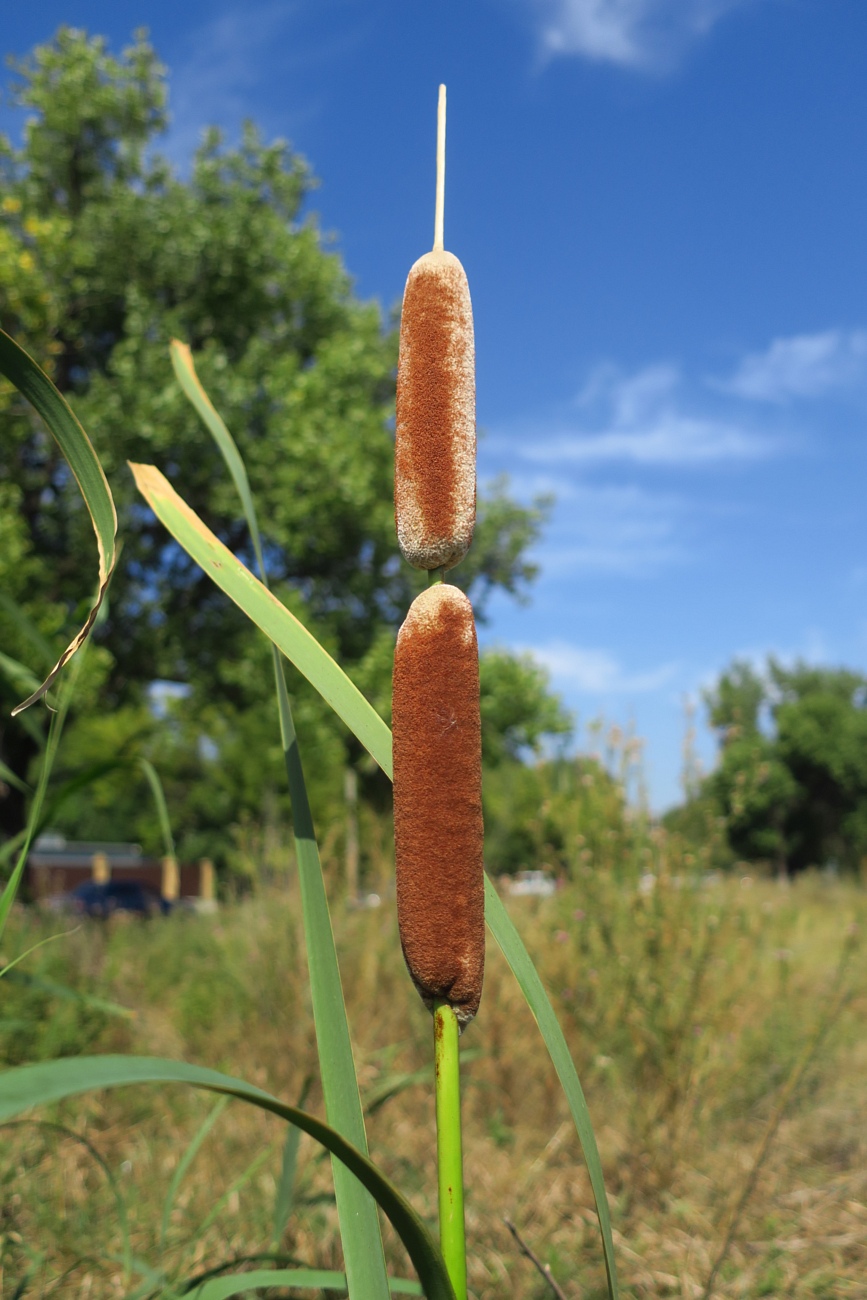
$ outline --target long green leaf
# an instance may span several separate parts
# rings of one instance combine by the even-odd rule
[[[134,1011],[115,1002],[82,992],[65,985],[10,968],[16,964],[11,962],[4,975],[11,982],[21,984],[62,1000],[74,1002],[116,1017],[131,1020],[136,1018]],[[47,940],[43,940],[42,944],[64,936],[56,935]],[[34,947],[43,946],[39,944]]]
[[[182,1181],[200,1148],[216,1122],[229,1103],[229,1097],[221,1097],[204,1120],[188,1145],[173,1175],[164,1203],[159,1242],[162,1250],[166,1240],[174,1201]],[[298,1132],[293,1125],[290,1131]]]
[[[43,751],[37,788],[30,808],[17,863],[0,896],[0,937],[4,932],[10,911],[18,890],[31,845],[42,822],[43,807],[50,777],[65,723],[85,657],[85,651],[75,659],[61,687],[57,711],[52,714],[48,737]],[[100,617],[100,611],[97,606],[93,621]]]
[[[20,779],[15,772],[4,763],[0,761],[0,780],[25,794],[32,794],[31,787],[25,782]]]
[[[331,656],[323,649],[312,635],[250,571],[229,551],[180,497],[154,466],[130,464],[138,488],[164,526],[210,578],[237,604],[314,686],[387,773],[391,774],[391,741],[388,727]]]
[[[224,422],[215,409],[196,374],[191,351],[187,345],[177,340],[171,340],[170,353],[175,374],[185,394],[211,433],[228,468],[240,498],[251,536],[262,580],[267,586],[267,580],[255,505],[244,463],[236,444]]]
[[[272,1250],[278,1250],[291,1214],[295,1191],[295,1183],[301,1132],[296,1126],[290,1126],[287,1131],[282,1154],[280,1179],[275,1197],[272,1226]],[[304,1108],[313,1076],[308,1076],[303,1083],[298,1105],[300,1109]]]
[[[272,641],[272,650],[280,729],[292,809],[292,821],[299,876],[313,1014],[327,1120],[366,1155],[368,1147],[334,939],[315,831],[281,657]],[[353,1295],[360,1300],[376,1300],[385,1294],[387,1275],[379,1221],[373,1200],[339,1162],[333,1161],[333,1177],[347,1274]],[[243,461],[231,435],[198,381],[189,349],[176,341],[172,346],[172,361],[180,383],[212,434],[230,472],[243,507],[265,591],[268,582],[255,506]],[[335,679],[340,687],[347,679],[342,675]]]
[[[139,767],[143,772],[151,789],[163,841],[165,854],[170,857],[175,857],[175,846],[163,787],[159,776],[154,766],[148,759],[140,757],[137,761]]]
[[[226,1300],[230,1297],[246,1294],[256,1289],[280,1287],[295,1290],[319,1289],[343,1293],[347,1292],[346,1275],[340,1272],[298,1268],[300,1269],[258,1270],[212,1279],[185,1293],[192,1300]],[[388,1286],[392,1294],[421,1295],[421,1289],[416,1283],[400,1279],[389,1279]]]
[[[42,697],[63,667],[85,641],[95,621],[112,573],[117,556],[116,541],[117,518],[111,493],[100,462],[86,433],[64,398],[32,358],[8,335],[0,329],[0,370],[35,408],[60,447],[78,484],[91,518],[97,541],[99,562],[97,595],[86,622],[63,653],[45,680],[12,713],[18,713]]]
[[[392,775],[391,731],[342,670],[299,623],[214,536],[153,467],[132,466],[139,487],[164,525],[211,579],[235,601],[323,695],[387,775]],[[486,882],[486,919],[521,987],[568,1097],[591,1180],[602,1237],[610,1296],[615,1300],[618,1294],[612,1236],[603,1176],[589,1114],[563,1034],[528,952],[492,887]]]
[[[582,1148],[590,1177],[603,1243],[609,1293],[614,1300],[619,1296],[612,1233],[603,1175],[596,1140],[582,1088],[563,1033],[535,967],[490,878],[485,874],[485,911],[486,921],[510,966],[538,1025],[565,1093]]]
[[[0,978],[10,977],[10,973],[22,962],[38,950],[50,944],[77,932],[80,927],[75,927],[71,930],[60,932],[46,937],[30,946],[0,969]]]
[[[0,1074],[0,1123],[14,1118],[33,1106],[50,1103],[94,1089],[149,1083],[180,1083],[231,1096],[269,1112],[301,1128],[340,1159],[378,1202],[405,1246],[428,1300],[456,1300],[440,1252],[422,1221],[395,1186],[368,1159],[332,1127],[308,1113],[284,1103],[259,1088],[207,1068],[156,1058],[121,1056],[75,1057],[16,1068]]]

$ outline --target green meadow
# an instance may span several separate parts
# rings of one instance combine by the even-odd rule
[[[861,885],[808,874],[789,887],[746,875],[707,879],[662,832],[650,831],[624,873],[576,853],[576,878],[550,899],[514,898],[508,905],[549,990],[584,1084],[604,1166],[624,1295],[700,1297],[728,1237],[714,1292],[717,1296],[860,1296],[867,1259],[867,1168],[863,1120],[867,983],[860,940],[867,917]],[[140,1088],[69,1101],[3,1133],[3,1296],[28,1277],[27,1295],[128,1296],[117,1198],[123,1200],[141,1294],[162,1294],[156,1275],[189,1279],[225,1262],[276,1252],[297,1262],[340,1269],[341,1255],[329,1166],[312,1140],[301,1139],[288,1221],[275,1242],[274,1207],[282,1170],[283,1132],[274,1118],[177,1089]],[[297,889],[291,878],[206,916],[180,915],[156,922],[89,922],[30,958],[25,981],[5,988],[1,1048],[8,1064],[61,1054],[126,1051],[205,1063],[322,1111]],[[606,1294],[592,1193],[563,1096],[511,973],[491,944],[482,1012],[462,1038],[470,1292],[482,1298],[552,1294],[504,1224],[508,1218],[569,1298]],[[335,882],[335,929],[371,1149],[431,1227],[437,1217],[429,1020],[402,966],[392,901],[376,909],[350,909]],[[6,932],[7,953],[55,932],[58,927],[21,910]],[[132,1018],[51,991],[52,984],[129,1008]],[[394,1275],[410,1276],[401,1246],[390,1233],[385,1244]],[[217,1108],[220,1112],[188,1163],[186,1156]]]

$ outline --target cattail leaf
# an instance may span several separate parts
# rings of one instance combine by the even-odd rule
[[[314,1021],[326,1111],[329,1121],[366,1156],[368,1149],[362,1109],[329,910],[314,827],[281,656],[271,640],[281,737],[290,795]],[[379,1300],[387,1286],[385,1257],[375,1202],[338,1161],[333,1161],[333,1176],[346,1268],[353,1293],[360,1300]],[[246,517],[262,581],[260,589],[267,591],[268,582],[256,513],[244,462],[230,433],[198,380],[189,348],[175,340],[171,349],[173,366],[181,386],[210,431],[232,477]],[[338,667],[327,655],[326,664]],[[321,649],[312,637],[312,646]]]
[[[577,1130],[591,1182],[603,1243],[610,1300],[618,1300],[618,1289],[612,1232],[602,1169],[594,1132],[582,1088],[563,1033],[536,969],[490,878],[485,876],[486,921],[514,974],[540,1030],[564,1092]]]
[[[415,1268],[427,1300],[456,1300],[439,1250],[421,1219],[392,1182],[365,1156],[332,1127],[307,1112],[284,1103],[259,1088],[207,1068],[159,1058],[108,1055],[69,1058],[11,1069],[0,1074],[0,1123],[14,1119],[35,1105],[44,1105],[91,1090],[147,1083],[180,1083],[239,1099],[296,1125],[335,1155],[367,1189],[387,1216],[404,1245]]]
[[[0,329],[0,371],[34,407],[57,442],[77,482],[90,515],[96,536],[98,551],[98,587],[96,597],[85,623],[67,647],[43,682],[20,704],[12,711],[14,715],[24,710],[43,696],[64,666],[85,641],[95,622],[117,558],[116,534],[117,520],[114,504],[104,472],[88,436],[62,395],[33,359],[7,334]]]
[[[303,625],[223,544],[174,490],[168,480],[153,466],[130,464],[138,488],[167,530],[200,567],[251,619],[314,686],[389,776],[391,772],[391,738],[389,728],[335,661]]]
[[[267,584],[256,512],[245,465],[236,444],[223,420],[212,404],[196,373],[190,348],[178,340],[171,340],[170,353],[175,374],[184,393],[202,419],[214,439],[230,473],[239,496],[248,526],[262,579]]]
[[[191,1300],[227,1300],[231,1297],[248,1293],[259,1288],[322,1289],[330,1292],[345,1293],[347,1289],[345,1274],[333,1271],[297,1268],[293,1269],[257,1270],[211,1279],[184,1293]],[[388,1285],[391,1293],[419,1296],[423,1294],[419,1284],[403,1279],[389,1279]]]

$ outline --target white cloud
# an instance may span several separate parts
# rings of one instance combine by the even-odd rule
[[[548,669],[555,682],[588,694],[602,695],[647,693],[657,690],[670,681],[679,668],[677,664],[669,663],[648,671],[636,673],[626,673],[616,659],[607,651],[577,646],[563,641],[556,641],[543,646],[528,647],[534,657]]]
[[[326,5],[335,11],[328,38],[309,30],[312,14],[297,0],[257,0],[244,4],[231,0],[214,8],[206,23],[192,32],[182,48],[171,60],[169,156],[185,166],[200,142],[203,128],[214,123],[234,137],[245,117],[257,120],[266,132],[298,134],[302,125],[321,111],[323,91],[317,87],[329,85],[335,63],[358,45],[360,29],[354,6],[348,20],[346,0],[320,0],[320,8]],[[269,88],[277,77],[291,90],[291,98],[275,102]]]
[[[805,334],[775,339],[767,350],[748,355],[743,359],[732,377],[715,385],[737,396],[758,401],[777,403],[800,397],[816,397],[851,386],[867,378],[867,329],[847,331],[836,329],[813,334]]]
[[[536,442],[526,439],[521,454],[527,459],[539,462],[583,463],[628,462],[639,465],[688,466],[731,460],[748,460],[765,456],[774,448],[769,439],[755,435],[738,424],[703,413],[684,411],[680,372],[673,366],[661,364],[646,367],[626,377],[610,367],[602,367],[594,374],[578,400],[579,409],[601,408],[604,426],[547,434]]]
[[[546,531],[539,556],[546,579],[558,579],[571,574],[604,574],[634,577],[646,576],[670,564],[684,561],[683,547],[675,540],[675,521],[684,509],[683,503],[672,495],[646,492],[635,485],[570,485],[562,482],[557,494],[558,507],[551,525]]]
[[[725,14],[755,0],[529,0],[537,18],[539,38],[543,50],[548,56],[571,55],[632,69],[660,71],[672,66],[692,42],[706,35]]]

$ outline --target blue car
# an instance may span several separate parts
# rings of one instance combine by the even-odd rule
[[[68,904],[72,910],[82,915],[104,919],[117,912],[125,912],[145,917],[161,914],[168,914],[172,905],[150,887],[138,881],[110,881],[103,883],[85,881],[67,895]]]

